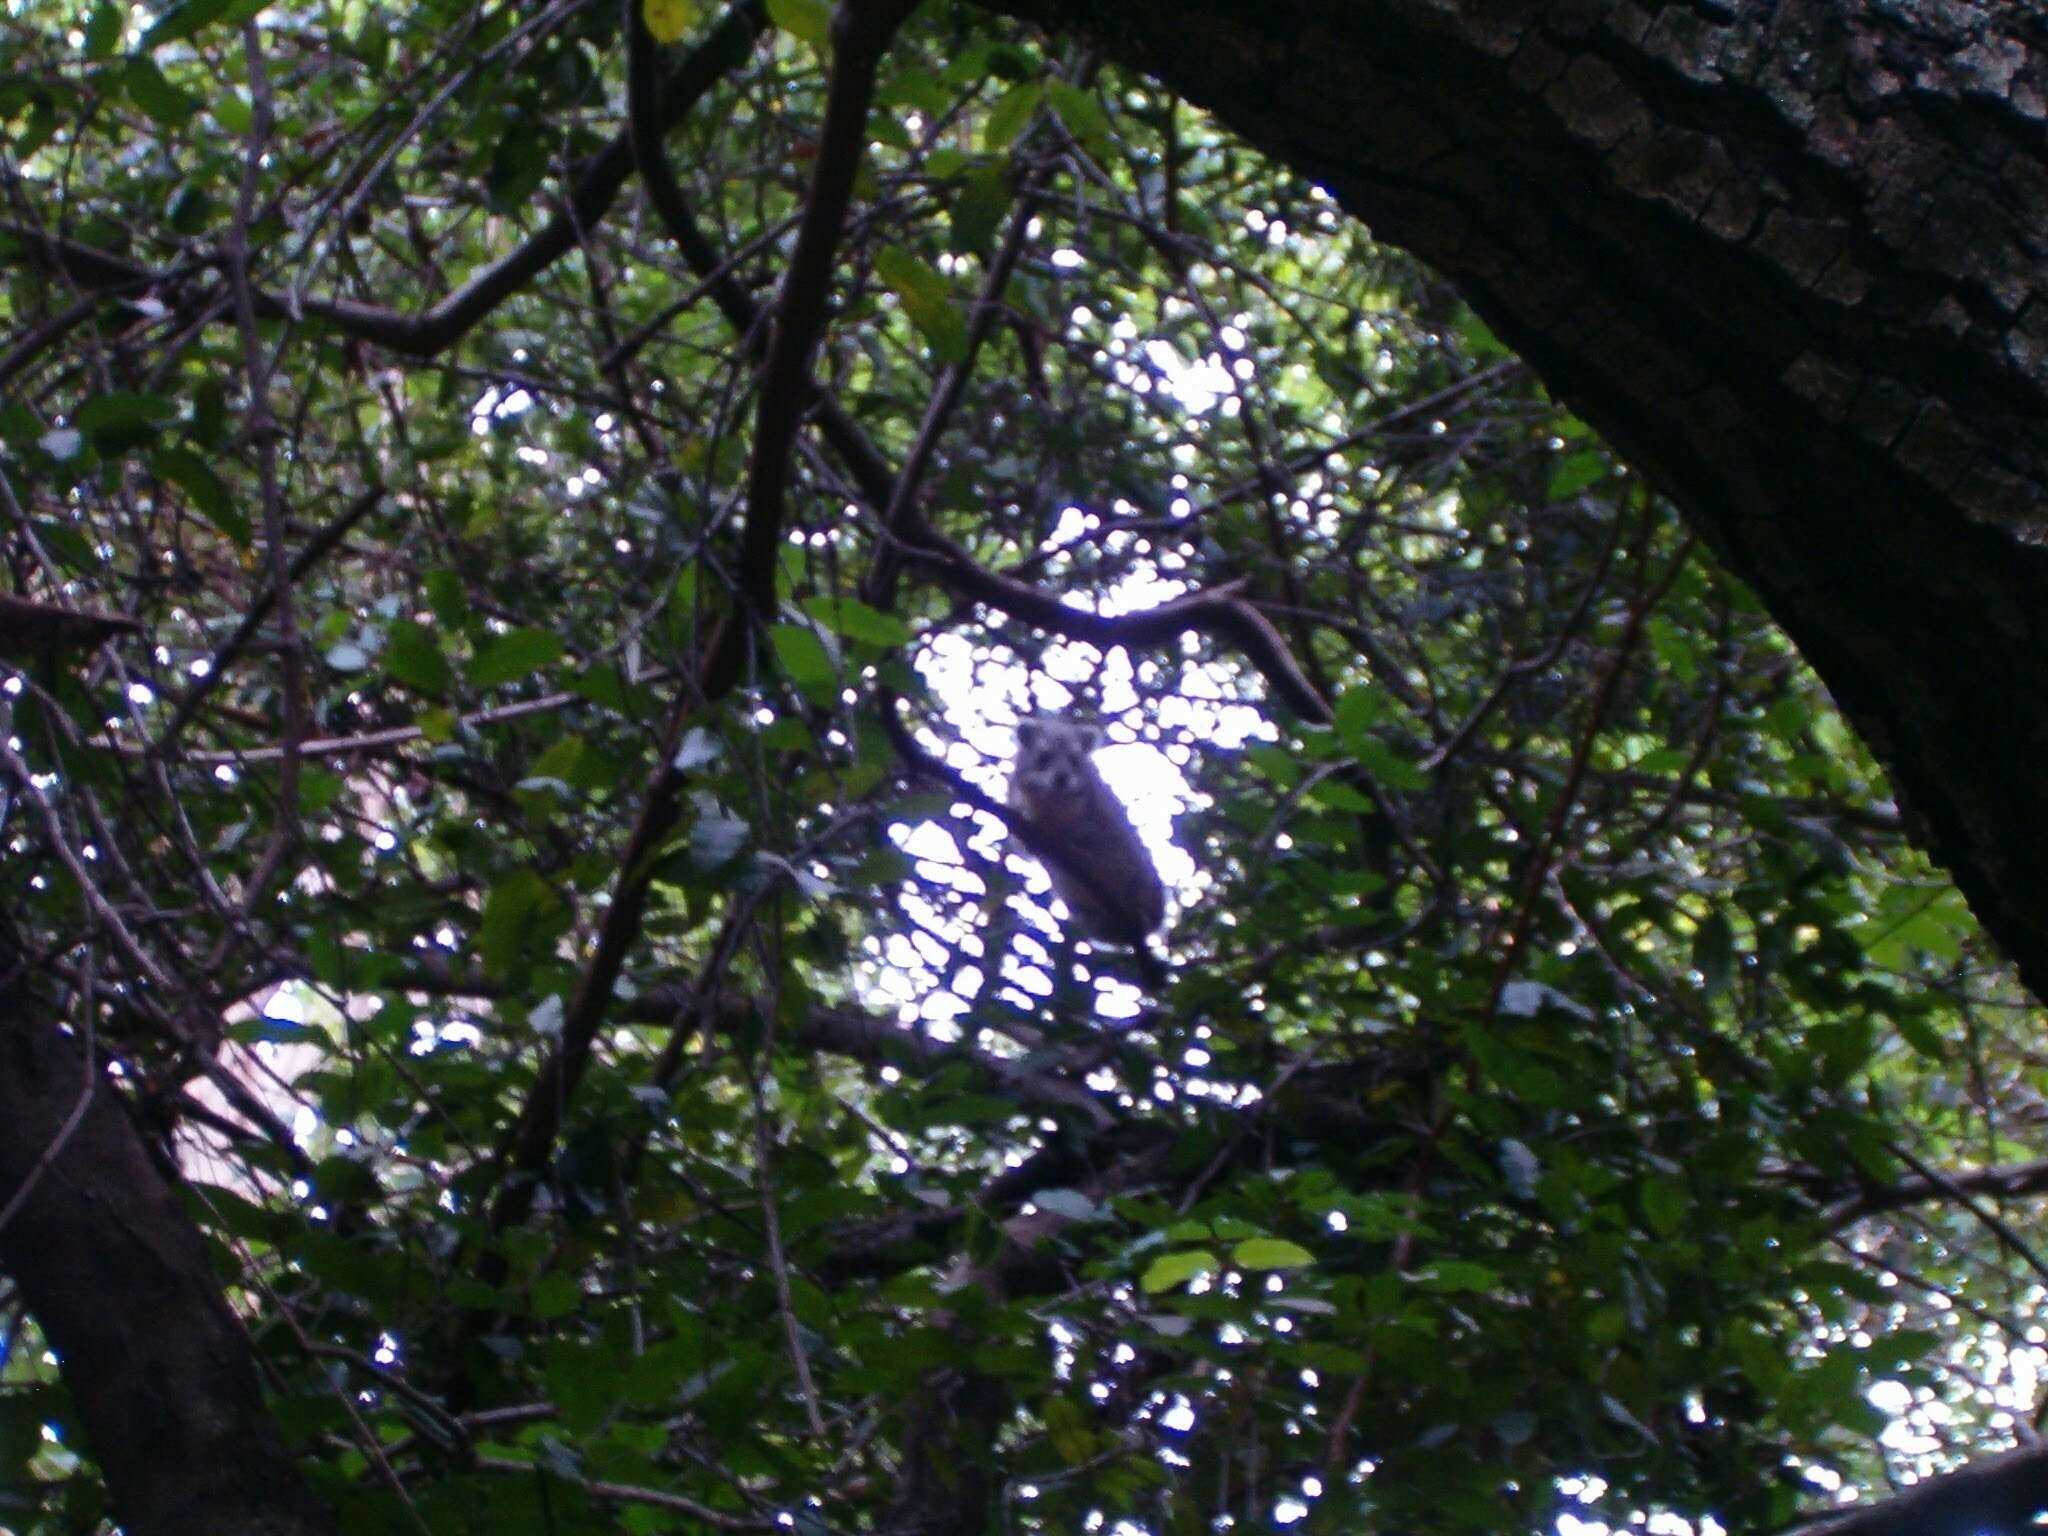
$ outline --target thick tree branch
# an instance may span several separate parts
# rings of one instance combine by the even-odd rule
[[[89,1072],[76,1042],[36,1013],[21,973],[12,967],[0,987],[0,1206],[11,1213],[0,1233],[0,1257],[64,1366],[64,1376],[126,1529],[140,1536],[325,1536],[333,1527],[304,1486],[269,1419],[247,1337],[221,1294],[202,1240],[103,1075]]]
[[[1797,1526],[1786,1536],[2003,1536],[2033,1528],[2036,1516],[2048,1510],[2048,1441],[1979,1462],[1954,1473],[1927,1479],[1891,1499]]]

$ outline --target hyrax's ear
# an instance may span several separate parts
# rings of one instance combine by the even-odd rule
[[[1098,723],[1075,723],[1072,728],[1080,750],[1084,752],[1091,752],[1100,746],[1103,740],[1103,731]]]
[[[1023,719],[1016,724],[1016,740],[1020,751],[1032,750],[1037,746],[1043,734],[1043,726],[1035,720]]]

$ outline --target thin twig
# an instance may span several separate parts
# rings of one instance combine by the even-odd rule
[[[384,499],[384,488],[373,485],[313,536],[291,561],[281,583],[273,582],[250,607],[234,631],[209,658],[206,667],[177,702],[154,747],[158,753],[167,755],[206,698],[221,684],[229,668],[257,635],[273,608]],[[302,741],[298,744],[301,755],[312,755],[314,743]],[[273,749],[280,757],[287,749]]]
[[[224,261],[232,291],[247,387],[246,433],[255,450],[261,498],[262,521],[281,656],[286,736],[277,779],[276,822],[268,843],[245,885],[244,912],[253,913],[300,838],[300,745],[310,734],[311,707],[306,685],[305,659],[291,593],[290,564],[277,450],[279,433],[270,398],[278,353],[268,349],[259,330],[251,267],[250,237],[265,158],[270,150],[276,112],[256,20],[244,22],[242,40],[251,98],[251,116],[236,207],[224,243]]]

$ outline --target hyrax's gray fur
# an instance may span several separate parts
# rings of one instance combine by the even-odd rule
[[[1071,912],[1085,937],[1136,946],[1165,920],[1165,893],[1162,883],[1121,802],[1104,781],[1089,756],[1101,738],[1095,727],[1056,719],[1026,719],[1017,724],[1017,752],[1007,802],[1028,817],[1045,855],[1041,860],[1054,890]]]

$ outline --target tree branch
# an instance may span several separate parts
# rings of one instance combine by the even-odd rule
[[[1054,594],[978,564],[956,544],[926,526],[906,553],[932,570],[937,581],[959,597],[988,604],[1017,619],[1061,635],[1103,647],[1155,645],[1189,631],[1227,637],[1297,715],[1320,725],[1330,720],[1330,706],[1309,680],[1278,631],[1257,606],[1241,595],[1246,583],[1243,577],[1136,613],[1108,616],[1073,607]]]
[[[125,1529],[142,1536],[327,1536],[332,1523],[307,1490],[269,1420],[248,1339],[220,1291],[205,1245],[106,1079],[86,1073],[80,1051],[49,1019],[32,1013],[21,970],[11,964],[0,990],[0,1204],[13,1211],[0,1236],[0,1257],[63,1365],[65,1378]]]
[[[1995,1533],[2015,1533],[2030,1527],[2038,1514],[2048,1509],[2048,1441],[1979,1462],[1947,1475],[1926,1479],[1888,1501],[1795,1526],[1785,1536],[1991,1536]]]
[[[833,59],[817,153],[802,219],[775,304],[774,326],[757,386],[756,415],[738,571],[739,611],[725,629],[706,688],[717,694],[740,669],[750,625],[771,614],[790,474],[791,451],[801,419],[814,393],[813,361],[823,329],[839,240],[867,140],[867,122],[879,64],[896,29],[913,7],[912,0],[840,0],[832,23]]]
[[[1937,1178],[1919,1175],[1883,1185],[1874,1185],[1846,1198],[1839,1199],[1825,1211],[1823,1218],[1832,1231],[1864,1217],[1933,1201],[1953,1201],[1965,1196],[1988,1196],[1994,1198],[2017,1198],[2048,1193],[2048,1159],[2019,1164],[1997,1166],[1944,1174]]]
[[[86,649],[115,636],[142,633],[142,626],[130,618],[93,614],[16,596],[0,595],[0,657],[15,660],[39,659],[67,651]]]

